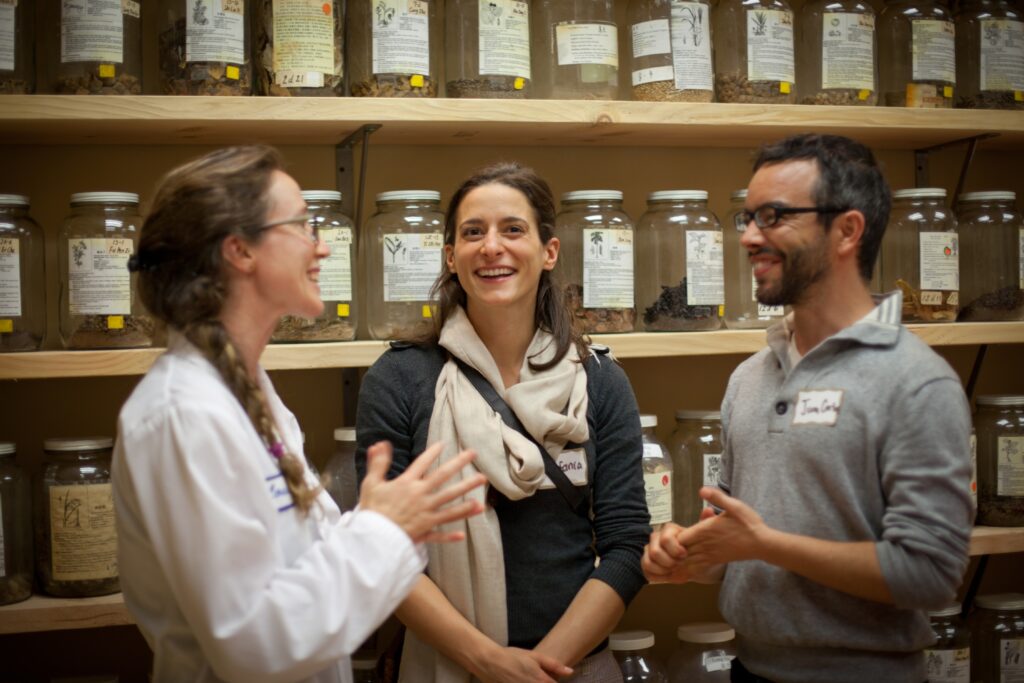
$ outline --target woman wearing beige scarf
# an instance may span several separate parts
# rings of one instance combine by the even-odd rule
[[[462,474],[485,473],[489,486],[477,496],[487,504],[484,513],[450,529],[465,532],[467,543],[431,549],[427,572],[396,613],[408,627],[401,662],[401,680],[416,683],[521,682],[568,680],[590,683],[622,681],[605,640],[644,581],[638,563],[649,531],[641,467],[642,446],[636,404],[624,373],[605,352],[592,350],[573,329],[572,318],[550,273],[558,259],[559,241],[554,235],[554,202],[548,185],[531,170],[512,164],[497,164],[472,175],[454,194],[445,221],[445,266],[435,288],[439,298],[435,333],[387,352],[367,374],[361,391],[357,426],[361,447],[385,438],[395,446],[394,475],[427,443],[444,443],[441,463],[463,448],[473,448],[479,456]],[[471,383],[460,363],[477,371],[516,415],[532,439],[508,426]],[[541,444],[576,486],[587,493],[587,504],[573,508],[545,474],[544,457],[536,444]]]

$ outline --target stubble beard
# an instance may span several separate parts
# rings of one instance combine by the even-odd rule
[[[758,303],[767,306],[797,305],[803,303],[811,287],[825,277],[828,272],[828,262],[825,245],[825,239],[821,239],[813,245],[787,253],[775,251],[782,259],[781,265],[782,276],[778,286],[769,288],[758,283],[756,296]]]

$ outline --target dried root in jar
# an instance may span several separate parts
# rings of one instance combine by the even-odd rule
[[[811,96],[802,98],[799,103],[809,105],[863,106],[875,106],[878,99],[876,91],[862,91],[870,94],[861,99],[861,91],[856,89],[829,89],[820,91]]]
[[[948,294],[944,297],[942,292],[938,292],[939,296],[947,299],[945,303],[931,304],[922,303],[922,292],[913,288],[910,284],[901,279],[897,279],[896,284],[901,290],[903,297],[902,318],[903,322],[922,322],[953,321],[957,318],[958,304],[948,302]]]
[[[122,329],[109,329],[107,315],[87,315],[81,317],[78,325],[68,341],[68,347],[78,349],[97,349],[147,347],[151,345],[155,326],[151,318],[147,316],[125,316]]]
[[[953,97],[944,97],[944,90],[951,84],[941,81],[928,80],[930,81],[917,81],[908,83],[899,91],[885,93],[885,106],[920,108],[953,108]],[[908,102],[908,91],[914,94]]]
[[[959,108],[969,108],[990,109],[1009,110],[1024,109],[1024,101],[1017,101],[1014,91],[979,91],[976,96],[959,96],[956,105]]]
[[[405,75],[387,76],[379,75],[351,85],[351,95],[358,97],[437,97],[437,85],[435,80],[428,77],[422,77],[422,85],[412,85],[411,78],[418,78]]]
[[[656,81],[634,86],[632,90],[632,98],[636,101],[664,101],[687,102],[712,102],[714,93],[710,90],[690,89],[676,89],[674,81]]]
[[[446,82],[446,93],[448,98],[478,98],[501,99],[526,99],[526,88],[515,89],[515,78],[489,78],[483,77],[478,79],[461,79]]]
[[[5,94],[31,94],[28,84],[24,79],[0,79],[0,95]]]
[[[568,285],[566,289],[566,302],[573,314],[575,322],[584,333],[611,333],[630,332],[634,331],[636,314],[634,309],[604,308],[586,308],[582,307],[583,295],[583,288],[579,285]]]
[[[0,353],[6,352],[32,351],[41,347],[42,338],[25,331],[16,330],[9,333],[0,333]]]
[[[88,95],[135,95],[143,93],[140,79],[135,76],[122,72],[115,77],[105,78],[99,76],[98,70],[90,69],[89,73],[78,76],[60,78],[56,85],[56,92],[63,94]]]
[[[718,320],[718,307],[711,305],[687,305],[687,279],[683,278],[678,286],[662,286],[662,291],[657,300],[649,307],[644,310],[643,319],[646,329],[658,331],[670,331],[684,329],[691,326],[693,322],[713,319]]]
[[[782,81],[751,81],[745,76],[737,73],[716,75],[715,79],[717,100],[721,102],[744,103],[790,103],[793,95],[782,91]]]
[[[161,78],[164,93],[170,95],[193,95],[228,96],[249,95],[251,91],[250,66],[246,58],[246,63],[238,65],[221,62],[187,62],[185,58],[186,32],[185,18],[177,20],[174,27],[160,34],[159,39]]]
[[[285,316],[280,321],[272,336],[272,342],[323,342],[348,341],[355,338],[355,327],[349,320],[343,319],[326,320],[318,318],[310,319],[294,316]]]

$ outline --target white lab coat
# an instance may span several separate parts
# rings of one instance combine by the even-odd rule
[[[113,468],[114,496],[118,529],[121,584],[126,603],[154,653],[154,681],[283,681],[350,682],[349,656],[407,595],[425,566],[425,554],[397,525],[377,513],[359,510],[343,515],[325,492],[306,518],[293,505],[277,463],[267,451],[239,402],[235,399],[213,366],[181,335],[173,333],[170,346],[136,388],[120,413]],[[262,369],[258,378],[287,447],[301,454],[301,434],[297,421],[280,400]]]

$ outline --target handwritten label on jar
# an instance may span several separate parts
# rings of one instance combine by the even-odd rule
[[[430,299],[430,290],[440,271],[442,263],[443,237],[437,233],[391,233],[383,235],[383,254],[384,302],[397,302],[426,301]]]
[[[191,0],[186,17],[186,62],[221,62],[233,64],[243,64],[245,60],[244,6],[241,0]]]
[[[778,81],[791,83],[795,81],[794,45],[793,40],[793,15],[790,11],[759,9],[749,9],[746,13],[747,43],[747,78],[752,81]]]
[[[711,56],[710,12],[709,6],[702,3],[671,0],[671,34],[675,87],[680,90],[713,90],[713,70]]]
[[[950,21],[926,19],[911,20],[912,32],[912,80],[917,81],[928,80],[955,83],[955,64],[954,47],[955,41],[954,24]]]
[[[1024,22],[1009,19],[993,18],[980,18],[980,25],[980,91],[1013,91],[1024,90]]]
[[[13,71],[15,67],[15,25],[16,3],[8,2],[0,2],[0,71]]]
[[[723,650],[709,650],[701,654],[701,660],[703,669],[707,672],[728,671],[731,669],[731,662],[736,656],[728,654]]]
[[[66,63],[91,61],[123,63],[123,21],[121,0],[79,0],[75,2],[61,2],[61,62]]]
[[[20,239],[0,237],[0,317],[18,317],[22,315],[21,308]]]
[[[127,263],[134,250],[132,239],[71,238],[68,245],[69,293],[69,311],[71,315],[129,315],[131,311],[131,293],[130,274],[127,268]]]
[[[919,237],[920,277],[920,290],[959,290],[959,241],[957,232],[920,232]]]
[[[928,683],[970,683],[970,648],[962,648],[958,649],[926,650],[926,670]]]
[[[335,69],[341,66],[335,64],[335,47],[333,3],[322,0],[276,0],[273,4],[273,66],[276,84],[286,87],[323,87],[323,74],[336,74]],[[301,78],[302,83],[296,83],[297,78]],[[290,84],[281,80],[291,80]]]
[[[528,79],[531,77],[531,67],[529,45],[529,4],[522,0],[479,0],[478,42],[479,46],[479,69],[481,75],[498,75],[520,77]]]
[[[596,23],[586,24],[577,24],[563,23],[555,26],[556,38],[557,62],[559,66],[593,64],[618,67],[617,25],[611,24]]]
[[[689,230],[685,232],[686,242],[687,305],[717,305],[724,302],[724,259],[723,236],[721,231]]]
[[[634,257],[633,234],[632,230],[606,229],[583,229],[583,308],[632,308],[634,304]]]
[[[374,74],[413,74],[426,75],[430,73],[429,21],[429,5],[427,0],[375,0],[372,32],[372,68]]]
[[[352,228],[331,228],[319,230],[320,240],[330,248],[330,255],[321,261],[321,268],[319,282],[322,301],[352,301],[352,293],[351,247],[353,242]]]
[[[53,579],[57,581],[72,581],[114,578],[118,576],[117,555],[117,541],[111,483],[49,487],[49,518],[51,537],[51,556]]]
[[[825,12],[822,17],[822,43],[821,88],[826,89],[843,89],[874,90],[874,47],[875,19],[873,15],[866,14],[835,12]]]
[[[997,496],[1024,496],[1024,436],[997,437]]]
[[[702,473],[702,485],[717,488],[719,484],[722,465],[722,453],[705,453],[702,457],[703,462]],[[705,500],[701,499],[703,509],[710,507],[709,503]]]

